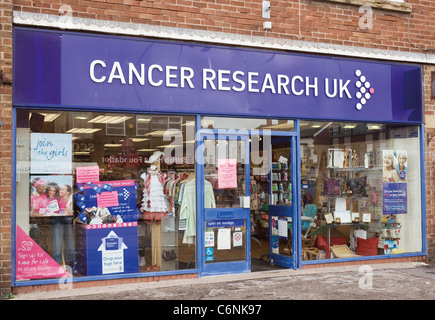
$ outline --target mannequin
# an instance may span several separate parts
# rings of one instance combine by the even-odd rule
[[[165,178],[165,174],[160,171],[160,158],[163,153],[161,152],[155,152],[147,162],[151,164],[146,173],[142,173],[141,177],[144,181],[144,186],[141,210],[145,222],[151,224],[151,235],[152,257],[152,266],[145,269],[148,271],[156,271],[160,270],[161,264],[161,227],[160,225],[162,217],[166,216],[168,210],[168,206],[164,191],[163,185]]]

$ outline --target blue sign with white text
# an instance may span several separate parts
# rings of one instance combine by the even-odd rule
[[[15,28],[14,105],[62,105],[71,108],[88,108],[120,111],[169,112],[204,114],[248,115],[254,117],[281,117],[354,120],[359,121],[422,121],[422,107],[421,66],[398,64],[270,51],[133,38],[63,32],[44,31],[36,29]]]

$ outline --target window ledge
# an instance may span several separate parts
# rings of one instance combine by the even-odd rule
[[[412,5],[409,3],[405,3],[393,1],[381,0],[321,0],[327,2],[332,2],[346,4],[361,6],[369,6],[373,8],[380,9],[384,10],[397,11],[405,13],[412,13]]]

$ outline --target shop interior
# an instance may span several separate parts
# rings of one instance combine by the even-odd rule
[[[30,199],[29,183],[31,179],[30,171],[19,169],[29,167],[30,160],[29,147],[31,133],[71,134],[73,154],[73,172],[80,166],[99,166],[100,181],[132,180],[137,184],[136,199],[139,213],[137,245],[139,272],[191,269],[196,267],[196,236],[189,221],[190,213],[195,213],[195,197],[178,197],[182,185],[187,190],[195,181],[195,116],[140,115],[122,115],[85,112],[65,112],[53,113],[42,110],[36,111],[18,110],[17,127],[17,162],[19,166],[17,174],[17,222],[49,255],[54,251],[50,231],[50,216],[29,216],[29,204],[18,199]],[[421,250],[421,243],[409,235],[421,233],[419,200],[408,201],[408,209],[412,214],[382,214],[382,149],[403,149],[408,151],[408,163],[414,175],[419,174],[418,145],[418,128],[395,126],[322,122],[300,121],[302,228],[302,257],[303,261],[374,255],[394,254]],[[238,163],[238,190],[229,195],[227,190],[213,189],[214,205],[224,207],[240,205],[237,193],[244,193],[243,187],[250,187],[251,271],[279,268],[269,258],[269,204],[289,207],[293,205],[289,142],[271,142],[271,160],[264,156],[264,136],[252,137],[251,142],[250,182],[245,184],[242,165]],[[294,122],[289,120],[252,119],[203,117],[201,123],[203,129],[226,129],[294,131]],[[145,174],[152,167],[164,175],[162,185],[168,207],[161,216],[143,214],[146,184]],[[101,223],[117,222],[114,216],[96,217],[91,209],[83,219],[78,219],[82,210],[74,205],[74,227],[90,224],[98,217]],[[279,236],[277,254],[292,257],[291,222],[287,221],[287,230]],[[74,242],[76,255],[81,255],[81,242],[70,238]],[[414,179],[412,187],[419,188],[419,179]],[[173,150],[168,154],[163,153],[168,149]],[[78,193],[76,185],[72,194]]]

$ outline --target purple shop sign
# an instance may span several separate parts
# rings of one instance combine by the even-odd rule
[[[421,66],[373,62],[360,60],[228,47],[78,33],[64,33],[32,29],[14,28],[14,106],[64,106],[70,108],[87,108],[117,111],[165,112],[238,115],[328,119],[341,119],[361,121],[422,121],[421,82]]]

